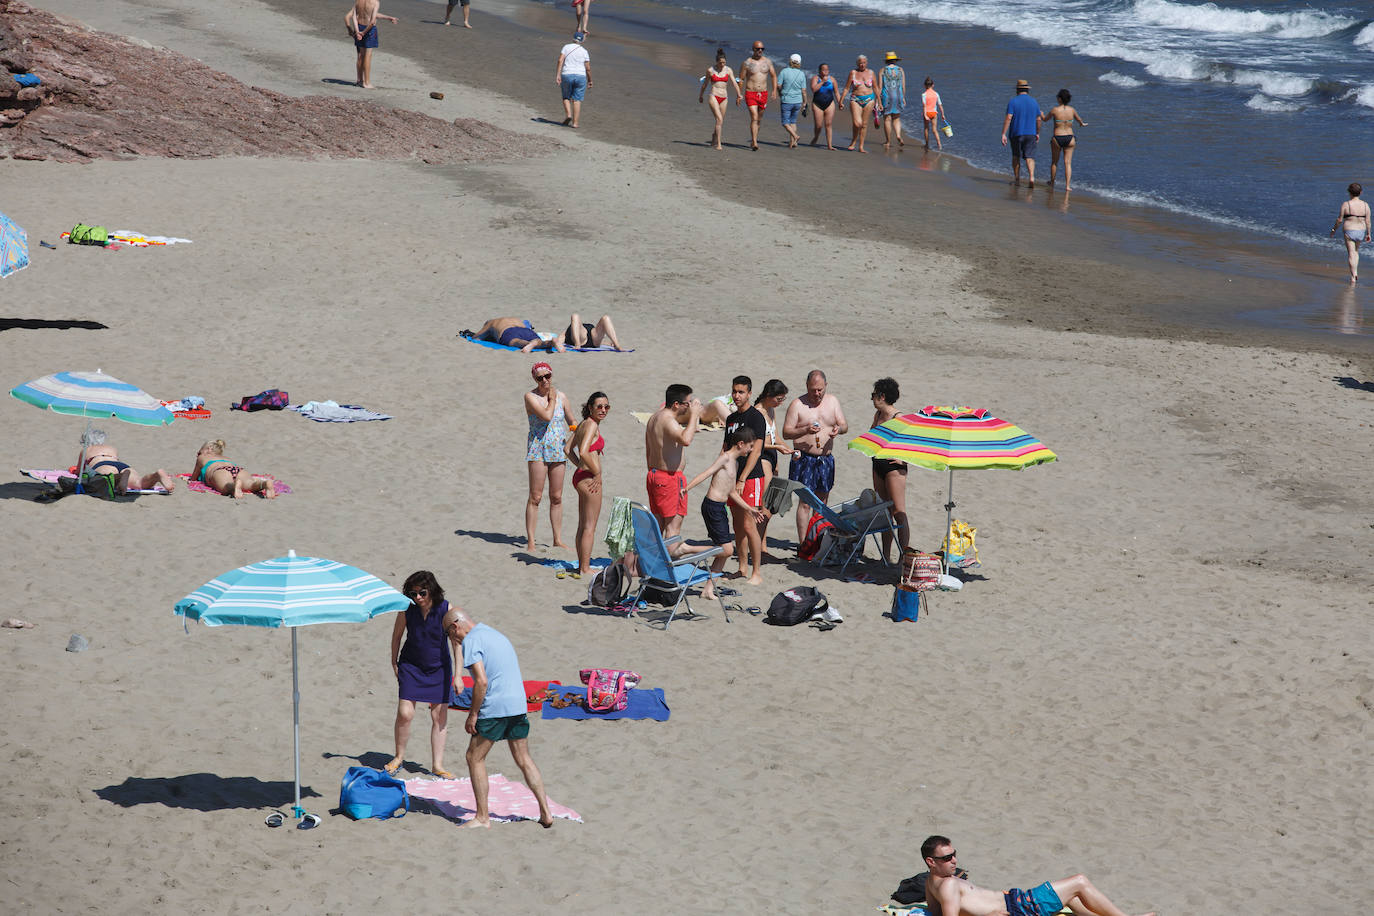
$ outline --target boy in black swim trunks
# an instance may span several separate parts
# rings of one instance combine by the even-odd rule
[[[701,510],[711,544],[724,548],[714,559],[710,571],[719,575],[734,551],[734,538],[731,532],[727,503],[744,512],[753,514],[756,522],[762,523],[766,516],[766,511],[749,505],[735,489],[737,461],[749,454],[757,437],[755,431],[744,425],[727,435],[724,448],[710,466],[701,472],[687,484],[686,491],[710,477],[711,482],[701,504]],[[702,597],[708,601],[715,597],[713,580],[708,580],[703,587]]]

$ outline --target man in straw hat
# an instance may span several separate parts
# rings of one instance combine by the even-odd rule
[[[1014,183],[1019,184],[1020,179],[1021,163],[1024,159],[1028,171],[1029,187],[1033,188],[1035,164],[1034,155],[1039,135],[1041,112],[1038,103],[1029,93],[1031,87],[1026,79],[1017,79],[1015,94],[1008,104],[1001,137],[1002,146],[1007,146],[1010,138]]]

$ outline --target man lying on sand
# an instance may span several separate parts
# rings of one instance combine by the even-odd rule
[[[1044,883],[1028,890],[1016,889],[997,891],[978,887],[956,875],[957,854],[947,836],[932,835],[922,843],[921,853],[930,873],[926,883],[926,902],[937,916],[1054,916],[1066,906],[1077,916],[1127,916],[1082,874]]]
[[[521,347],[521,352],[527,353],[537,349],[550,349],[562,353],[565,349],[562,335],[552,335],[549,340],[533,330],[529,320],[512,317],[502,317],[487,320],[474,336],[478,340],[495,342],[503,346]],[[463,336],[468,336],[470,332],[463,332]]]

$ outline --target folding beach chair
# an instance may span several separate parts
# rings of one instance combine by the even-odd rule
[[[663,627],[666,631],[679,606],[685,603],[688,614],[693,614],[686,590],[722,575],[708,571],[707,560],[723,552],[720,546],[674,559],[669,554],[669,546],[680,541],[680,536],[665,542],[657,520],[643,504],[632,503],[632,520],[641,588],[632,601],[637,605],[647,586],[652,585],[669,592],[676,592],[677,596]],[[723,599],[718,591],[717,598],[727,623],[730,622]]]
[[[891,513],[893,503],[887,499],[865,502],[862,497],[842,503],[834,507],[828,506],[807,486],[795,488],[795,495],[802,502],[809,506],[831,525],[829,544],[814,560],[819,565],[825,565],[831,555],[839,551],[843,556],[840,567],[841,576],[851,561],[862,552],[865,539],[873,537],[884,566],[892,565],[881,552],[881,537],[885,533],[897,538],[898,528]]]

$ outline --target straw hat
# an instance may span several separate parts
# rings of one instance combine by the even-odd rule
[[[890,63],[902,60],[895,51],[887,51],[885,57],[885,62]]]
[[[1018,79],[1016,85],[1016,91],[1029,90],[1031,87],[1028,81],[1024,79]]]

